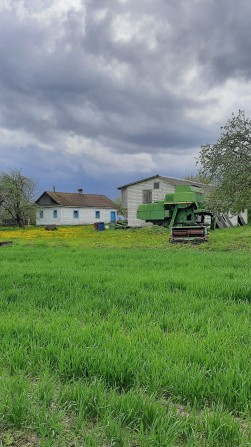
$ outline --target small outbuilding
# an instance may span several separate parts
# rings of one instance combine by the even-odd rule
[[[110,199],[104,195],[92,194],[84,194],[80,188],[77,193],[54,192],[45,191],[35,202],[39,209],[36,216],[36,226],[57,225],[80,225],[91,224],[101,222],[107,223],[116,222],[117,216],[117,205]]]

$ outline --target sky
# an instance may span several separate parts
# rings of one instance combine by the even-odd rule
[[[0,0],[0,172],[8,172],[12,169],[21,169],[23,174],[32,178],[37,182],[36,193],[38,197],[44,190],[51,191],[54,185],[57,191],[74,192],[79,188],[90,194],[104,194],[113,199],[120,195],[116,187],[157,174],[180,178],[197,171],[196,160],[202,144],[215,143],[220,134],[220,129],[233,114],[243,109],[247,117],[251,118],[251,2],[246,0],[92,0]]]

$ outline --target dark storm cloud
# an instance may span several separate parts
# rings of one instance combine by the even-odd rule
[[[245,0],[238,2],[232,1],[206,2],[205,11],[201,10],[194,24],[202,37],[201,42],[198,48],[198,59],[211,79],[211,82],[221,82],[233,77],[238,77],[242,76],[250,80],[251,73],[251,61],[250,56],[251,36],[249,31],[251,23],[251,6],[250,2]],[[208,16],[214,20],[207,21]]]
[[[31,2],[9,2],[9,8],[0,8],[0,127],[8,131],[9,138],[15,133],[13,145],[17,145],[18,132],[22,132],[19,144],[25,151],[30,143],[36,151],[44,151],[46,146],[66,157],[81,156],[91,158],[97,146],[104,156],[107,150],[115,154],[159,154],[192,152],[202,144],[213,140],[218,129],[213,120],[214,110],[218,105],[217,95],[210,96],[210,90],[214,88],[223,89],[226,81],[236,78],[250,80],[251,68],[250,50],[251,38],[249,33],[251,5],[245,0],[238,2],[230,0],[185,0],[181,1],[149,0],[126,1],[110,0],[108,9],[106,1],[70,2],[64,13],[60,13],[62,2],[56,0],[50,2],[35,0]],[[78,143],[80,147],[68,148],[68,136]],[[201,114],[210,115],[211,110],[211,119],[199,119]],[[52,6],[59,8],[55,13]]]

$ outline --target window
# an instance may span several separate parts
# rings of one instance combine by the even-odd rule
[[[57,210],[53,210],[53,218],[57,218]]]
[[[40,209],[39,216],[41,220],[44,216],[44,211],[42,210],[41,211]]]
[[[159,189],[159,182],[154,182],[154,189]]]
[[[150,190],[143,190],[143,204],[153,203],[152,202],[152,191]]]
[[[100,211],[96,211],[95,213],[96,219],[99,219],[100,217]]]
[[[74,218],[78,218],[79,216],[79,211],[78,210],[74,210],[73,212],[73,216]]]

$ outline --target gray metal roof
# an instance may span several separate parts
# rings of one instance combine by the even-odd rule
[[[153,176],[146,178],[133,182],[127,184],[119,187],[116,189],[121,189],[143,182],[156,179],[160,179],[171,185],[175,186],[182,185],[194,185],[204,187],[209,187],[209,185],[205,185],[205,184],[192,181],[183,179],[180,179],[169,177],[158,175],[154,175],[156,176]]]

